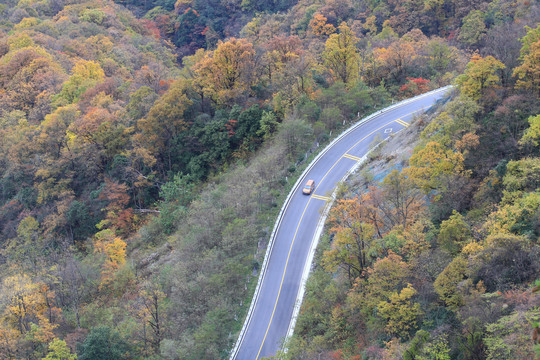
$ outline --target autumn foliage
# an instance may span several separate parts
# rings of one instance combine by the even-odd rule
[[[78,0],[63,1],[5,0],[0,5],[0,359],[97,359],[102,355],[109,359],[217,359],[227,357],[245,312],[270,226],[288,187],[316,150],[357,120],[392,103],[449,84],[455,84],[454,97],[441,112],[417,120],[407,131],[421,134],[417,149],[389,156],[374,150],[369,157],[396,164],[379,174],[365,174],[365,186],[339,199],[330,213],[328,232],[313,285],[297,329],[300,340],[286,356],[292,358],[394,359],[409,358],[523,358],[530,355],[530,343],[506,328],[525,329],[536,310],[528,307],[536,298],[523,294],[501,311],[505,291],[523,292],[537,272],[538,203],[539,85],[537,3],[529,1],[306,1]]]
[[[405,98],[413,97],[414,96],[419,95],[429,90],[429,84],[430,80],[421,78],[407,78],[408,83],[400,87],[399,91],[402,93]]]

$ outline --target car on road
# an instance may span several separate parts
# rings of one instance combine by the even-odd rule
[[[310,179],[310,180],[307,181],[302,191],[304,195],[309,195],[314,191],[315,187],[315,181]]]

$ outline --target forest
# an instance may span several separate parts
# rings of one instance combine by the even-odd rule
[[[383,178],[362,170],[362,181],[342,188],[328,221],[289,351],[275,357],[287,359],[530,359],[539,356],[540,287],[540,4],[525,0],[272,0],[3,0],[0,4],[0,359],[88,360],[93,359],[226,359],[236,339],[252,297],[272,225],[289,190],[316,152],[356,120],[394,102],[449,84],[455,85],[450,102],[413,123],[419,137],[413,154]]]

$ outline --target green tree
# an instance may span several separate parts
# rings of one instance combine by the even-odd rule
[[[526,129],[522,137],[519,142],[523,145],[530,145],[536,147],[540,144],[540,114],[535,116],[531,116],[528,120],[529,124],[529,128]]]
[[[92,328],[86,339],[80,347],[78,360],[122,360],[130,358],[130,348],[127,342],[123,339],[121,337],[119,333],[106,326],[101,326],[99,327]]]
[[[67,345],[65,341],[56,338],[51,342],[49,344],[49,354],[41,360],[77,360],[77,354],[72,354],[70,349]]]
[[[423,330],[418,330],[415,335],[413,339],[410,341],[409,346],[405,351],[403,355],[403,360],[416,360],[419,355],[423,347],[430,337],[430,335],[427,331]]]
[[[277,137],[278,141],[284,145],[286,149],[286,154],[291,157],[294,158],[307,149],[313,138],[313,129],[305,120],[299,119],[293,116],[290,116],[278,126],[278,132]]]
[[[79,16],[80,20],[94,23],[100,26],[105,18],[105,13],[99,9],[86,9],[81,12]]]
[[[262,136],[265,140],[271,137],[271,136],[276,130],[279,124],[276,116],[273,111],[263,111],[262,116],[260,122],[260,128],[257,132],[257,135]]]
[[[161,187],[160,191],[160,195],[165,202],[174,202],[179,205],[186,206],[193,200],[194,196],[194,185],[192,177],[189,175],[185,175],[181,173],[177,173],[174,177],[172,181],[166,183]]]
[[[513,193],[526,191],[527,192],[533,191],[540,188],[540,158],[536,157],[532,157],[528,158],[524,158],[516,161],[510,161],[506,166],[506,172],[503,179],[503,184],[506,190]]]
[[[166,233],[170,233],[173,229],[179,217],[186,212],[186,208],[194,198],[194,188],[195,186],[193,177],[190,175],[186,175],[179,173],[174,175],[174,178],[170,181],[161,186],[160,195],[164,200],[160,203],[160,222],[164,225]]]
[[[262,123],[261,121],[264,109],[257,105],[253,105],[236,116],[232,114],[238,113],[234,109],[240,110],[238,106],[234,107],[230,115],[232,119],[237,120],[234,130],[234,134],[230,139],[233,146],[238,146],[243,143],[246,145],[250,145],[250,150],[254,150],[254,145],[256,145],[256,135]]]
[[[432,339],[426,344],[424,346],[421,353],[414,359],[419,360],[450,360],[451,358],[450,354],[451,350],[447,339],[445,335],[441,335],[433,339]]]
[[[458,256],[452,260],[452,261],[438,276],[434,283],[435,290],[439,296],[445,303],[450,308],[453,310],[457,310],[457,308],[463,304],[463,294],[459,291],[458,286],[465,278],[468,264],[466,259],[460,256]]]
[[[460,252],[463,247],[471,237],[471,230],[461,214],[454,210],[450,218],[442,222],[438,238],[439,244],[453,255],[455,255]]]
[[[427,47],[428,62],[431,69],[438,74],[444,75],[451,65],[453,61],[457,58],[456,53],[456,49],[447,45],[447,44],[440,39],[433,39],[428,42]]]
[[[531,336],[530,323],[540,318],[540,309],[536,308],[528,311],[514,311],[509,315],[502,317],[496,321],[486,326],[486,334],[484,340],[487,347],[487,360],[510,359],[534,359],[534,344],[531,340]]]
[[[486,32],[486,28],[482,11],[478,10],[472,10],[463,20],[463,24],[461,28],[458,36],[458,40],[470,47],[478,46],[485,36]]]

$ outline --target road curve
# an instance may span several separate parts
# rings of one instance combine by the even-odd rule
[[[337,183],[366,155],[374,139],[378,136],[382,139],[408,126],[413,116],[420,113],[430,107],[447,92],[448,88],[442,88],[402,102],[380,111],[354,125],[322,151],[304,172],[287,198],[274,228],[253,300],[237,342],[230,356],[230,360],[254,360],[275,355],[287,335],[289,327],[293,328],[297,311],[297,300],[301,298],[305,279],[304,268],[309,269],[313,246],[319,240],[316,231],[325,205]],[[317,187],[311,196],[302,195],[302,187],[307,179],[314,179]]]

